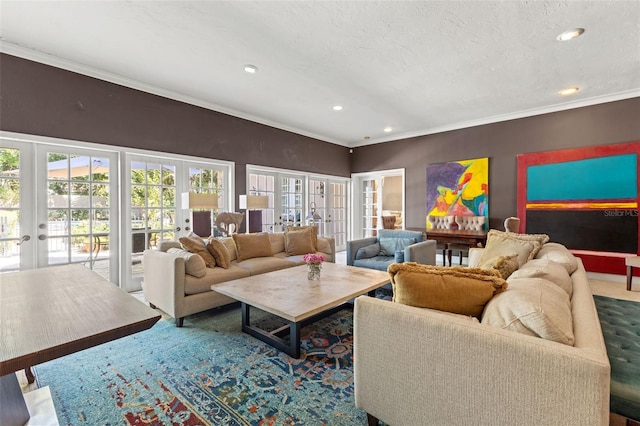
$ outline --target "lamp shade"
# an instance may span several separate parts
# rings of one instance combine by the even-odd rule
[[[269,196],[252,195],[239,195],[239,208],[242,209],[252,210],[253,209],[265,209],[269,207]]]
[[[191,192],[182,193],[182,209],[214,209],[218,208],[218,194],[202,194]]]

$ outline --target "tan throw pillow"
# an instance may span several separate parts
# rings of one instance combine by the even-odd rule
[[[513,279],[541,278],[554,283],[564,290],[569,296],[571,299],[573,290],[573,283],[571,278],[565,268],[560,264],[548,259],[533,259],[525,264],[523,267],[513,273],[509,278],[508,282],[511,283]]]
[[[502,278],[506,280],[511,274],[519,268],[518,258],[517,254],[506,256],[499,256],[496,258],[491,260],[485,264],[480,266],[483,269],[493,269],[497,270]]]
[[[215,260],[208,251],[203,240],[199,237],[180,237],[179,241],[183,249],[187,251],[198,255],[202,257],[205,262],[206,266],[212,268],[216,266]]]
[[[546,280],[538,278],[531,279],[518,279],[509,282],[509,289],[494,297],[486,306],[480,323],[502,328],[508,330],[570,345],[574,344],[573,326],[570,301],[568,294],[555,284]]]
[[[417,307],[428,308],[465,315],[480,317],[486,303],[496,294],[503,291],[507,288],[507,282],[499,276],[497,271],[477,268],[451,267],[444,267],[419,264],[412,262],[393,263],[388,268],[393,288],[393,302],[400,303]]]
[[[316,252],[318,243],[317,244],[318,234],[318,228],[315,226],[294,226],[290,225],[286,227],[288,232],[293,231],[301,231],[306,229],[310,229],[312,233],[312,240],[313,250],[310,252]]]
[[[284,234],[285,240],[285,249],[288,256],[301,255],[309,253],[315,253],[316,251],[312,239],[312,232],[310,228],[306,228],[302,230],[289,231]]]
[[[225,245],[221,242],[214,238],[210,238],[207,243],[206,248],[214,258],[217,265],[225,269],[229,269],[230,265],[230,254]]]
[[[255,233],[253,234],[234,234],[232,236],[236,246],[238,261],[241,261],[257,257],[267,257],[273,255],[270,240],[267,233]]]
[[[230,257],[230,261],[233,261],[237,259],[237,251],[235,243],[233,238],[231,237],[224,237],[219,240],[227,249],[229,253]]]
[[[479,260],[477,265],[485,265],[489,262],[493,261],[500,256],[518,255],[518,263],[520,267],[533,258],[542,245],[537,239],[526,239],[518,238],[521,234],[507,233],[494,230],[490,230],[487,235],[487,242]]]
[[[569,274],[572,274],[578,267],[578,260],[565,246],[559,243],[552,243],[546,243],[539,251],[536,255],[536,259],[548,259],[560,264],[564,267]]]
[[[179,248],[168,248],[167,253],[176,255],[181,257],[184,259],[185,267],[185,273],[199,278],[206,275],[206,265],[204,259],[198,255]]]

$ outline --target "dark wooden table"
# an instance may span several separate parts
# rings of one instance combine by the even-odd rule
[[[421,231],[425,235],[426,239],[435,240],[439,243],[445,244],[448,248],[449,245],[460,245],[470,247],[485,247],[487,236],[487,231],[459,230],[430,229],[420,228],[411,228],[411,230]],[[446,249],[447,256],[449,265],[451,265],[452,250]]]
[[[32,270],[0,274],[0,384],[0,425],[24,424],[30,417],[23,398],[19,384],[14,372],[60,357],[151,328],[161,317],[158,313],[104,278],[81,265],[63,265]]]

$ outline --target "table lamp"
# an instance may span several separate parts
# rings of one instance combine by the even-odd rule
[[[239,209],[247,209],[247,224],[246,233],[257,232],[262,232],[262,211],[259,209],[265,209],[269,207],[269,196],[253,195],[239,195]]]

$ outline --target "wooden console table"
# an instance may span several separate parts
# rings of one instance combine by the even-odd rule
[[[10,273],[0,274],[0,354],[0,425],[24,425],[30,418],[15,372],[60,357],[151,328],[161,318],[158,313],[96,273],[79,264],[51,267]]]
[[[411,228],[410,230],[422,231],[426,238],[426,239],[433,240],[446,245],[462,245],[470,247],[485,247],[487,236],[487,231],[459,230],[429,229],[421,228]],[[449,266],[451,265],[452,257],[452,250],[446,249]]]

